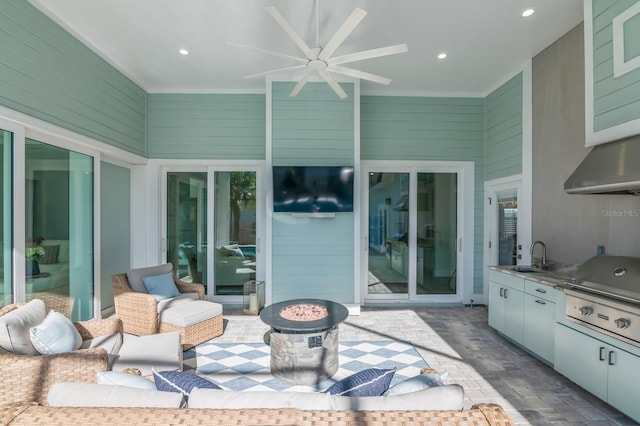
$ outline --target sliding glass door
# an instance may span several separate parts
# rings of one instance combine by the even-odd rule
[[[368,178],[368,189],[365,193],[366,218],[368,226],[366,249],[366,288],[365,299],[376,300],[439,301],[459,299],[461,293],[458,285],[457,274],[459,258],[458,243],[461,236],[459,230],[459,172],[443,166],[430,167],[426,164],[403,167],[384,166],[364,168]]]
[[[85,320],[93,317],[94,272],[93,243],[94,218],[93,157],[26,138],[25,149],[25,280],[26,284],[25,297],[27,301],[37,298],[43,300],[49,309],[53,309],[77,320]]]
[[[179,277],[183,280],[203,284],[208,298],[232,301],[241,301],[244,283],[262,276],[259,241],[262,212],[257,212],[261,204],[258,188],[259,181],[257,169],[208,167],[197,171],[166,171],[166,260],[173,263]]]
[[[2,253],[0,256],[0,266],[1,270],[0,279],[0,306],[5,306],[12,303],[13,299],[13,268],[12,264],[13,242],[13,192],[12,188],[13,182],[13,133],[5,130],[0,129],[0,175],[1,183],[0,187],[2,204],[2,208],[0,211],[2,218],[2,226],[0,229],[0,242],[2,246]]]

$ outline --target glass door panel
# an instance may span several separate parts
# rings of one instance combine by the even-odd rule
[[[409,255],[408,235],[409,231],[409,173],[383,173],[371,172],[369,176],[368,206],[369,210],[368,285],[368,295],[408,295]]]
[[[25,148],[25,217],[26,301],[37,298],[44,300],[48,308],[65,314],[75,320],[85,320],[93,317],[93,294],[94,290],[93,265],[93,157],[28,139]]]
[[[498,221],[498,265],[516,265],[518,260],[517,247],[518,243],[517,239],[518,211],[517,191],[514,190],[497,193]]]
[[[2,272],[0,275],[0,306],[5,306],[12,303],[13,299],[12,280],[13,275],[12,260],[13,238],[13,192],[12,188],[13,182],[13,156],[12,152],[13,142],[13,133],[0,129],[0,179],[2,179],[0,187],[2,203],[2,208],[0,212],[2,216],[2,226],[0,229],[0,240],[2,247],[2,254],[0,257],[0,268]]]
[[[456,271],[457,255],[456,251],[458,235],[457,228],[457,173],[417,173],[417,226],[416,245],[417,249],[416,260],[416,294],[456,294]]]
[[[256,227],[256,171],[217,171],[215,175],[214,228],[214,236],[215,242],[213,250],[215,294],[219,296],[242,296],[244,282],[255,279],[256,273],[256,244],[257,240]]]
[[[207,172],[168,172],[167,180],[167,261],[173,264],[177,276],[183,281],[204,284],[206,293],[207,244]]]

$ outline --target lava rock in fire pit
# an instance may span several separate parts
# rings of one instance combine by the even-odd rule
[[[291,305],[284,308],[280,311],[280,316],[285,319],[293,321],[314,321],[325,318],[330,314],[326,307],[312,304],[297,304],[295,305]]]

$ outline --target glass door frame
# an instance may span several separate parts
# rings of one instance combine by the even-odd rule
[[[361,164],[361,227],[362,249],[360,254],[361,304],[382,303],[467,303],[473,297],[474,235],[474,173],[475,167],[473,162],[463,161],[411,161],[363,160]],[[369,207],[369,174],[374,172],[391,173],[409,173],[409,218],[408,293],[372,295],[368,293]],[[419,173],[457,173],[457,232],[456,257],[457,267],[456,278],[458,283],[455,294],[445,295],[417,294],[417,242],[415,237],[417,233],[417,186]]]
[[[13,188],[13,236],[12,277],[13,303],[24,303],[26,298],[25,261],[25,249],[26,245],[25,236],[26,224],[25,211],[26,207],[25,186],[25,178],[26,174],[25,165],[25,147],[26,139],[31,139],[36,141],[92,157],[93,161],[93,287],[93,319],[101,316],[100,305],[101,284],[100,279],[100,232],[99,219],[100,197],[100,172],[101,152],[84,144],[74,143],[71,139],[73,135],[68,135],[69,131],[63,131],[48,125],[49,130],[40,130],[38,120],[32,120],[36,124],[23,124],[0,117],[0,128],[13,133]]]
[[[215,223],[214,219],[215,199],[215,172],[256,172],[256,281],[265,281],[266,274],[265,239],[265,227],[266,211],[265,204],[264,161],[257,160],[249,161],[220,160],[216,161],[199,160],[185,161],[178,161],[161,162],[160,167],[161,180],[160,185],[160,204],[161,208],[160,229],[161,242],[160,247],[160,256],[161,262],[167,262],[167,173],[182,172],[200,172],[207,173],[207,242],[215,242]],[[203,283],[207,288],[207,300],[228,304],[238,305],[243,303],[243,295],[223,296],[215,295],[214,250],[207,250],[207,283]]]

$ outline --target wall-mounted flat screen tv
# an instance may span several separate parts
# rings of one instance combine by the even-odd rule
[[[273,166],[273,192],[274,212],[316,213],[353,212],[353,166]]]

